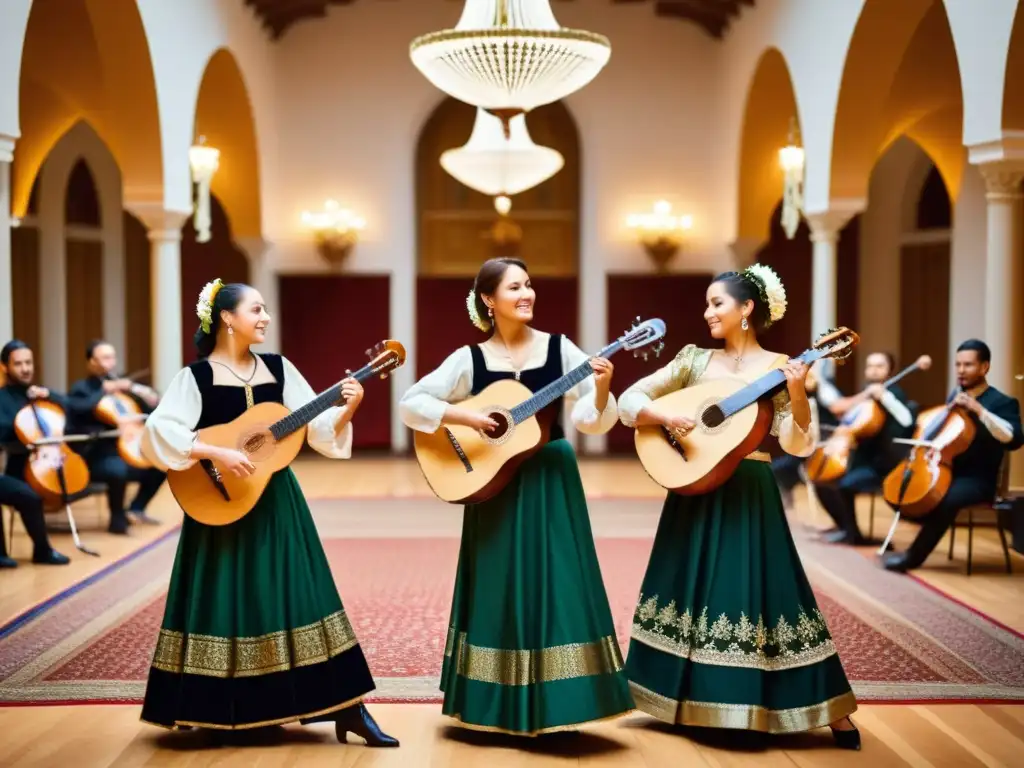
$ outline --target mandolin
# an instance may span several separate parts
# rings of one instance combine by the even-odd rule
[[[341,400],[341,381],[293,412],[280,403],[259,403],[231,422],[199,430],[197,440],[206,444],[237,450],[245,454],[256,468],[247,478],[221,473],[212,461],[203,459],[184,470],[168,472],[168,483],[175,498],[185,513],[198,522],[213,526],[228,525],[244,517],[258,502],[273,474],[287,467],[298,454],[302,446],[309,422]],[[403,345],[396,341],[386,340],[366,352],[371,359],[369,363],[348,376],[362,382],[376,376],[386,380],[390,372],[404,364],[406,355]]]
[[[806,463],[807,475],[812,482],[831,483],[846,474],[850,457],[858,443],[879,433],[885,425],[886,413],[882,406],[867,394],[866,389],[856,396],[857,401],[844,415],[832,435],[809,456]],[[881,384],[887,389],[913,371],[930,369],[932,360],[928,355],[922,355],[911,365]]]
[[[501,491],[513,477],[518,467],[547,443],[554,414],[548,406],[593,373],[588,360],[535,393],[518,381],[502,380],[491,384],[477,395],[460,402],[460,407],[485,413],[498,423],[498,429],[488,432],[461,425],[443,425],[433,433],[416,432],[414,438],[415,453],[421,469],[431,489],[441,500],[455,504],[478,503],[491,498]],[[660,354],[666,324],[658,318],[640,322],[638,317],[632,328],[599,352],[596,356],[607,358],[624,349],[646,357],[645,347],[651,347],[655,355]]]
[[[785,386],[786,380],[782,370],[774,369],[750,384],[738,379],[721,379],[680,389],[653,401],[647,409],[660,414],[693,419],[695,428],[686,436],[678,435],[660,425],[641,426],[635,430],[635,446],[642,465],[653,480],[663,487],[682,495],[697,495],[713,490],[729,479],[745,456],[756,449],[769,434],[774,416],[771,397]],[[844,327],[822,335],[809,350],[797,358],[808,365],[819,359],[829,358],[843,360],[851,354],[860,339],[855,332]]]

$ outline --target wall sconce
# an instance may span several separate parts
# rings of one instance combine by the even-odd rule
[[[219,166],[220,150],[206,145],[204,136],[199,136],[196,144],[189,149],[189,161],[194,183],[198,185],[197,196],[194,211],[194,223],[197,243],[208,243],[211,237],[210,186],[213,177]]]
[[[365,228],[365,220],[348,209],[341,209],[335,200],[326,200],[322,212],[303,211],[302,222],[313,231],[318,253],[327,261],[333,265],[339,265],[346,259],[358,239],[358,233]]]
[[[692,228],[692,217],[688,215],[676,216],[672,214],[672,205],[664,200],[659,200],[654,205],[651,213],[639,214],[631,214],[627,219],[627,226],[637,234],[638,240],[659,269],[663,269],[667,263],[677,252],[685,240],[685,233]]]
[[[798,230],[804,203],[803,190],[805,159],[805,151],[799,144],[799,138],[795,118],[791,118],[788,141],[788,145],[779,150],[779,163],[784,175],[783,199],[781,215],[781,225],[788,239],[792,240]]]

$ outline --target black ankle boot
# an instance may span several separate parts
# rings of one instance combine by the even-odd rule
[[[339,742],[346,743],[346,734],[350,732],[363,738],[368,746],[377,747],[399,747],[398,740],[382,732],[364,705],[360,703],[340,711],[336,720],[336,735]]]
[[[840,730],[832,727],[832,731],[836,745],[843,749],[858,751],[861,749],[861,741],[860,734],[855,726],[850,730]],[[852,721],[847,718],[847,722],[853,727]]]

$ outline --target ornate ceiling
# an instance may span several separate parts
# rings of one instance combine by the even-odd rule
[[[719,39],[723,37],[732,19],[739,15],[743,6],[753,6],[756,0],[652,0],[609,0],[615,3],[646,3],[653,6],[653,10],[658,16],[679,19],[695,23],[705,30],[707,34]],[[357,0],[245,0],[246,5],[251,6],[260,17],[272,38],[279,39],[295,21],[307,18],[324,17],[328,5],[347,5]],[[572,2],[572,0],[554,0],[554,2]]]

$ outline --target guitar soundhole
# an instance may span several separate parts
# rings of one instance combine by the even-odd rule
[[[491,432],[480,430],[480,433],[485,441],[492,445],[500,445],[507,441],[513,433],[514,429],[514,424],[512,415],[508,410],[492,407],[490,410],[486,411],[487,415],[497,423],[497,427]]]
[[[244,437],[239,448],[240,451],[245,454],[253,461],[257,461],[265,459],[269,454],[273,452],[274,441],[269,431],[265,430],[251,433]]]
[[[718,405],[711,405],[702,411],[700,418],[701,423],[705,428],[714,429],[722,425],[725,420],[725,415]]]

